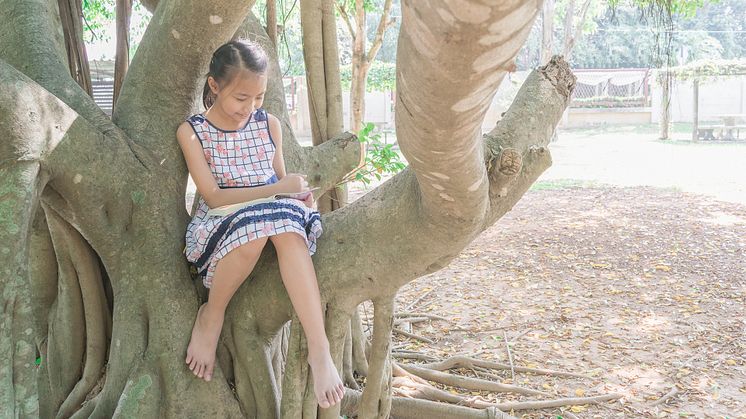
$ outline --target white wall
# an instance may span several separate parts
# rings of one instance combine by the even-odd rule
[[[698,107],[699,121],[718,121],[717,114],[746,114],[746,76],[730,76],[729,78],[713,81],[700,81],[699,88],[699,103]],[[673,83],[671,99],[671,118],[673,122],[693,122],[693,86],[691,81],[681,81]],[[652,88],[653,99],[652,104],[652,122],[658,123],[660,119],[662,91],[660,85],[654,84]]]

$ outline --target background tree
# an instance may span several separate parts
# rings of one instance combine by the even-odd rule
[[[351,65],[352,69],[350,93],[350,126],[352,131],[358,133],[362,127],[362,122],[365,112],[365,100],[366,84],[369,70],[383,43],[385,32],[396,21],[390,17],[393,0],[384,0],[382,5],[377,3],[373,0],[336,0],[336,7],[352,40],[352,58]],[[368,29],[367,25],[368,15],[371,11],[381,15],[368,50]]]
[[[229,0],[196,3],[177,0],[152,1],[155,13],[128,71],[111,120],[105,116],[70,75],[57,2],[49,0],[0,1],[0,12],[8,21],[0,29],[0,125],[6,135],[0,143],[0,264],[3,268],[0,355],[0,416],[120,417],[203,416],[226,417],[338,417],[340,410],[365,417],[410,417],[435,414],[495,416],[495,410],[476,413],[464,407],[436,405],[391,397],[392,375],[397,368],[389,358],[394,295],[402,284],[442,268],[479,234],[510,210],[551,161],[546,145],[567,103],[575,82],[565,62],[554,60],[531,75],[496,128],[482,136],[481,123],[493,96],[532,27],[541,2],[519,0],[499,4],[455,1],[403,2],[397,58],[397,138],[410,167],[344,209],[324,215],[325,233],[314,256],[335,363],[343,369],[350,320],[360,302],[373,300],[375,315],[366,386],[362,394],[350,389],[342,406],[318,413],[309,383],[304,340],[281,282],[273,251],[268,250],[229,308],[218,351],[219,367],[211,384],[194,379],[182,361],[203,288],[190,274],[182,253],[187,214],[183,206],[187,172],[173,132],[186,115],[192,113],[212,50],[233,36],[247,36],[271,45],[262,24],[250,13],[252,2]],[[359,163],[360,151],[356,139],[327,128],[325,142],[309,148],[299,147],[289,127],[277,56],[268,48],[273,62],[265,107],[282,120],[288,169],[309,174],[309,182],[326,192]],[[303,0],[312,9],[330,12],[328,0]],[[308,73],[327,72],[333,85],[335,74],[325,66],[312,66]],[[409,374],[439,377],[410,367]],[[306,33],[303,40],[319,39]]]

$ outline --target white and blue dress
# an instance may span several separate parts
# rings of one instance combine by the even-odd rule
[[[204,199],[200,196],[197,210],[187,228],[185,254],[201,276],[206,287],[211,287],[217,262],[232,250],[255,239],[291,232],[301,235],[305,240],[312,255],[316,249],[316,241],[322,232],[320,215],[317,211],[307,207],[301,200],[285,199],[252,205],[225,216],[207,216],[209,208]],[[275,146],[270,133],[267,114],[261,107],[253,113],[244,127],[232,132],[215,127],[203,114],[194,115],[187,119],[201,143],[208,165],[220,188],[256,187],[279,181],[272,165],[275,152]]]

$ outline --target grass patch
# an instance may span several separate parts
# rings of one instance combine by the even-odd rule
[[[569,189],[589,188],[602,186],[600,184],[594,181],[570,179],[558,179],[554,180],[540,181],[534,183],[529,190],[532,191],[550,190]]]

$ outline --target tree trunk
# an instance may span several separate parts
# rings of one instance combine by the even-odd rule
[[[592,0],[586,0],[583,4],[577,24],[573,27],[574,9],[575,1],[571,0],[568,6],[568,9],[565,20],[565,40],[564,44],[563,55],[566,61],[570,62],[572,57],[574,46],[580,39],[582,35],[584,23]]]
[[[659,75],[658,79],[661,84],[661,112],[659,126],[659,138],[664,140],[669,139],[670,117],[670,103],[671,99],[670,94],[671,87],[673,82],[672,77],[670,72],[666,71],[663,74]]]
[[[337,417],[341,407],[318,412],[308,376],[304,339],[283,286],[273,251],[268,247],[248,280],[231,300],[218,348],[218,366],[210,384],[193,377],[184,364],[186,347],[204,288],[190,274],[182,252],[188,216],[184,204],[187,169],[173,136],[177,126],[193,109],[213,49],[243,29],[266,46],[272,41],[250,12],[252,3],[236,0],[198,3],[176,0],[158,7],[124,81],[113,117],[109,120],[70,76],[62,39],[55,0],[32,0],[26,2],[0,1],[0,14],[12,20],[0,29],[0,123],[7,137],[0,145],[0,263],[3,267],[0,343],[0,416],[142,417]],[[509,210],[551,162],[546,145],[568,101],[575,81],[565,63],[557,60],[531,74],[498,126],[483,137],[480,126],[494,93],[529,32],[537,11],[535,2],[517,1],[492,7],[476,5],[466,8],[445,0],[435,4],[405,1],[397,61],[397,136],[410,167],[349,206],[324,216],[325,233],[314,256],[333,358],[341,368],[350,318],[359,302],[373,300],[379,313],[390,313],[390,300],[401,285],[443,267],[479,234]],[[326,192],[359,163],[361,150],[354,137],[342,135],[311,148],[300,147],[290,131],[275,51],[268,49],[272,61],[265,107],[282,121],[287,170],[308,173],[310,183]],[[392,401],[388,386],[389,314],[377,315],[371,354],[370,383],[362,395],[363,410],[382,418]],[[326,122],[325,135],[330,137],[340,122]],[[289,334],[282,338],[289,320]]]
[[[301,3],[301,18],[304,40],[303,48],[309,99],[312,130],[312,140],[314,145],[318,145],[343,132],[341,85],[339,74],[339,61],[336,26],[332,0],[309,0]],[[347,204],[347,187],[343,184],[317,199],[318,210],[322,213],[328,213]]]
[[[87,92],[89,96],[92,96],[92,86],[86,48],[83,40],[82,17],[82,6],[80,0],[59,0],[59,10],[64,36],[69,68],[70,73],[80,86]]]
[[[129,65],[129,50],[130,46],[129,39],[129,32],[132,7],[132,0],[116,0],[116,25],[117,29],[114,84],[113,97],[113,102],[115,108],[116,102]]]
[[[547,63],[553,54],[553,40],[555,4],[555,0],[544,0],[542,11],[542,33],[541,56],[541,64],[543,65]]]
[[[267,23],[266,28],[267,34],[275,49],[277,46],[277,5],[276,0],[268,0],[266,4],[267,9],[266,12],[266,21]]]

